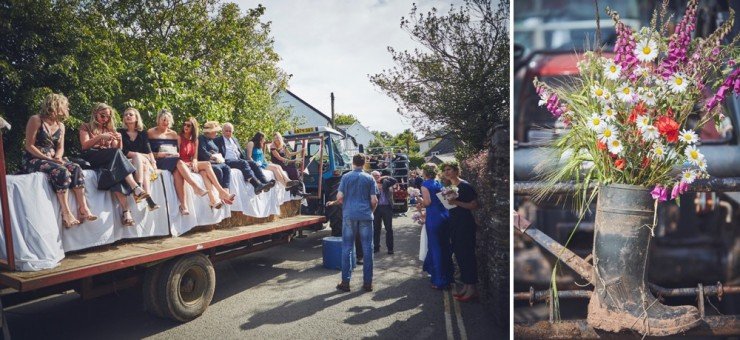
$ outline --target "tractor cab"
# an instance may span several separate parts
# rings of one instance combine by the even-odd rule
[[[342,175],[351,169],[351,160],[349,156],[340,151],[341,140],[345,137],[339,132],[329,127],[310,127],[296,129],[287,133],[283,137],[286,143],[299,153],[298,159],[302,159],[299,169],[302,174],[302,179],[305,185],[305,191],[311,195],[307,197],[309,206],[303,209],[305,214],[323,214],[327,195],[334,195]]]

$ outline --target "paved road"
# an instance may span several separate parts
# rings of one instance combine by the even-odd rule
[[[384,245],[375,262],[375,292],[367,293],[361,290],[361,268],[355,269],[351,293],[339,293],[334,287],[340,280],[339,272],[322,267],[321,238],[328,235],[328,229],[312,234],[307,238],[216,264],[217,286],[213,302],[204,315],[184,325],[144,313],[140,289],[131,289],[89,301],[83,301],[74,293],[60,295],[9,309],[8,317],[12,336],[16,339],[125,339],[140,338],[163,339],[265,339],[338,339],[361,338],[408,339],[499,339],[500,330],[496,329],[480,303],[457,303],[449,294],[430,289],[428,279],[422,278],[418,258],[418,228],[411,224],[410,218],[402,216],[394,219],[396,238],[396,253],[387,256]]]

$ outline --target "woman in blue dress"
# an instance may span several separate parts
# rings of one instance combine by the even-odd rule
[[[419,204],[426,208],[426,213],[425,226],[427,234],[428,246],[428,251],[423,266],[423,270],[429,273],[431,277],[432,288],[437,289],[448,289],[453,281],[450,235],[448,223],[449,215],[447,210],[436,195],[442,188],[442,184],[436,180],[437,169],[436,165],[432,163],[428,163],[423,166],[423,174],[425,179],[422,184],[421,190],[422,194],[422,199]]]

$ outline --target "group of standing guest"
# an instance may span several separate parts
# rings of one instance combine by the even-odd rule
[[[267,162],[261,150],[264,146],[264,134],[258,132],[248,146],[249,152],[245,151],[233,135],[233,124],[225,123],[222,129],[219,123],[210,121],[204,124],[203,135],[199,135],[199,125],[195,118],[187,118],[178,131],[173,130],[174,116],[169,110],[161,110],[156,117],[157,125],[145,131],[139,110],[132,108],[124,110],[122,127],[117,129],[116,116],[113,107],[99,102],[92,108],[90,120],[79,128],[82,158],[98,175],[97,189],[111,191],[121,207],[121,221],[124,226],[133,226],[137,223],[132,216],[127,197],[132,194],[136,203],[145,201],[149,210],[155,210],[159,208],[150,195],[152,181],[157,178],[158,169],[172,172],[181,215],[189,215],[186,184],[190,185],[197,196],[208,196],[212,210],[234,202],[235,195],[229,191],[230,169],[234,168],[242,172],[245,181],[253,185],[255,195],[268,191],[277,183],[265,177],[263,170],[272,170],[276,178],[295,194],[304,194],[297,188],[301,183],[298,179],[297,162],[291,158],[294,154],[286,150],[281,135],[275,151],[280,156],[279,165]],[[84,174],[80,165],[64,157],[65,121],[69,116],[69,101],[62,94],[50,94],[43,99],[39,113],[30,117],[27,124],[22,169],[26,173],[45,172],[60,203],[62,223],[66,229],[99,218],[91,212],[85,196]],[[68,199],[69,188],[73,191],[78,207],[77,215],[71,211]],[[195,172],[201,175],[204,188],[192,177]],[[289,173],[289,178],[284,177],[283,170]],[[223,136],[216,135],[223,130]]]
[[[458,198],[449,199],[447,203],[456,206],[448,210],[436,195],[443,189],[443,185],[437,178],[437,165],[429,163],[424,165],[422,171],[424,179],[421,185],[422,197],[418,204],[419,209],[426,209],[425,228],[427,235],[428,250],[422,268],[431,275],[432,288],[445,290],[450,288],[454,282],[453,273],[452,254],[454,253],[460,271],[463,287],[452,294],[458,301],[469,301],[478,297],[475,286],[477,279],[477,266],[475,256],[475,233],[477,228],[472,211],[478,208],[477,195],[473,187],[466,181],[459,177],[459,167],[457,163],[446,163],[442,165],[442,177],[452,185],[458,188]]]

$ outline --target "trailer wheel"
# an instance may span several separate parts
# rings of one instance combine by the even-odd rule
[[[216,280],[213,265],[205,255],[199,253],[195,253],[176,258],[165,263],[161,271],[157,286],[156,303],[164,316],[168,317],[181,322],[187,322],[199,316],[207,309],[214,295]]]
[[[144,276],[143,285],[143,299],[145,310],[158,317],[164,317],[162,311],[157,303],[157,293],[158,283],[163,264],[157,264],[147,269]]]

